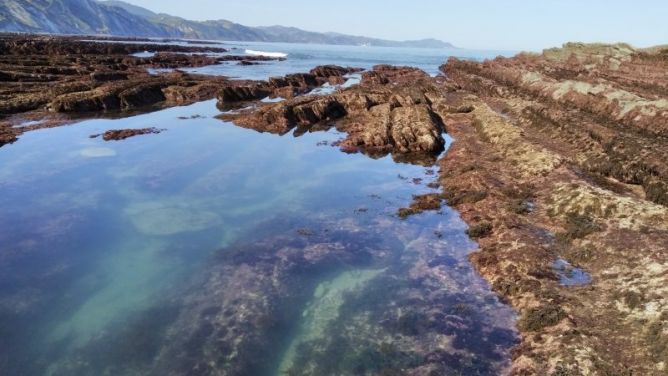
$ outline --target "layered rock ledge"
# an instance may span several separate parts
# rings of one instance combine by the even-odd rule
[[[522,342],[514,351],[513,374],[590,375],[632,374],[663,375],[668,369],[668,143],[668,49],[637,50],[627,45],[589,45],[572,43],[537,54],[521,54],[512,58],[499,58],[481,63],[451,59],[440,69],[454,89],[450,102],[473,107],[472,113],[444,116],[445,127],[456,141],[441,162],[441,183],[449,204],[457,208],[471,227],[468,233],[477,238],[481,249],[471,256],[471,261],[501,296],[518,309]],[[565,262],[592,277],[581,284],[569,284],[559,265]]]
[[[227,50],[221,47],[185,46],[152,43],[145,41],[82,40],[72,37],[32,36],[5,34],[0,36],[0,145],[13,142],[23,133],[33,129],[56,126],[69,122],[66,116],[53,115],[60,113],[71,113],[136,110],[156,105],[169,106],[186,104],[215,97],[221,87],[241,84],[221,77],[188,74],[174,69],[218,64],[228,61],[270,60],[271,58],[255,56],[220,55]],[[169,69],[173,72],[150,74],[148,69]],[[41,122],[26,126],[14,127],[24,122],[37,119]],[[147,51],[153,52],[153,56],[143,57],[131,55]]]
[[[350,152],[361,151],[374,156],[392,153],[395,157],[433,160],[444,150],[443,127],[441,118],[436,111],[434,100],[439,98],[439,90],[425,72],[414,68],[401,67],[377,66],[373,70],[363,73],[360,85],[328,95],[318,95],[300,96],[277,103],[223,116],[223,119],[232,120],[237,125],[263,132],[283,134],[295,129],[297,134],[309,131],[326,129],[334,127],[348,136],[339,143],[342,150]]]

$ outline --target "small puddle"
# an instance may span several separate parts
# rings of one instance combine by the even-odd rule
[[[553,268],[555,272],[558,276],[561,285],[566,286],[580,286],[589,284],[592,280],[591,276],[587,272],[582,269],[573,266],[565,260],[561,259],[557,259],[553,264]]]
[[[129,55],[131,56],[141,58],[150,58],[155,56],[156,54],[156,52],[144,51],[145,52],[140,52]]]
[[[285,99],[281,97],[266,97],[261,100],[262,103],[278,103],[284,101]]]

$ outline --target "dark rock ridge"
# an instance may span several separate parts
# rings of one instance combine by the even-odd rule
[[[262,61],[270,59],[266,57],[223,55],[212,56],[206,53],[227,51],[222,48],[164,45],[134,40],[129,43],[110,41],[82,41],[72,37],[27,36],[3,35],[0,40],[0,145],[13,142],[25,131],[62,124],[66,119],[54,114],[126,110],[133,110],[155,105],[181,105],[212,98],[226,85],[239,85],[223,77],[188,74],[178,71],[150,75],[146,69],[193,67],[218,64],[230,60],[245,60]],[[14,127],[24,121],[20,119],[40,119],[39,125]],[[129,54],[146,51],[155,51],[156,55],[149,57],[136,57]]]
[[[238,125],[264,132],[284,134],[296,128],[301,132],[333,126],[349,135],[340,143],[341,148],[348,151],[361,150],[372,155],[395,154],[418,154],[434,157],[444,150],[443,130],[440,118],[434,111],[428,93],[436,91],[426,73],[414,68],[377,66],[370,72],[365,72],[360,85],[329,95],[302,96],[275,104],[266,105],[256,109],[224,117],[232,120]],[[318,83],[318,78],[342,76],[345,72],[339,68],[319,67],[307,75],[298,75],[278,80],[270,80],[269,85],[280,90],[283,85],[292,88],[307,88]],[[391,81],[393,85],[384,85]]]
[[[238,102],[250,101],[264,98],[268,96],[286,98],[292,98],[301,94],[305,94],[318,87],[330,82],[341,83],[345,81],[344,75],[361,71],[357,68],[346,68],[333,65],[317,66],[309,73],[302,73],[290,74],[283,77],[275,77],[271,78],[266,82],[262,81],[258,82],[239,82],[225,86],[219,92],[217,96],[221,107]]]
[[[668,123],[668,48],[639,50],[626,45],[592,45],[571,43],[539,54],[521,54],[512,58],[499,58],[481,63],[451,59],[441,68],[454,92],[447,94],[450,106],[471,106],[472,112],[444,116],[444,124],[455,141],[440,165],[445,198],[470,225],[469,234],[476,237],[481,249],[470,256],[474,265],[500,295],[518,309],[522,343],[513,351],[513,375],[613,374],[663,375],[667,371],[668,311],[666,276],[668,272],[668,144],[666,134]],[[562,259],[592,275],[591,283],[580,288],[562,285],[551,264]]]
[[[69,34],[132,36],[218,40],[310,43],[344,45],[362,45],[406,47],[453,48],[451,44],[433,39],[410,41],[394,41],[332,33],[322,33],[310,32],[294,28],[278,26],[264,27],[250,27],[223,20],[198,22],[164,14],[157,14],[146,9],[120,1],[70,0],[52,0],[46,1],[24,0],[0,1],[0,31],[9,32]]]

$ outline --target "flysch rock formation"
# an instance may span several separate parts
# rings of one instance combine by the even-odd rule
[[[243,83],[221,77],[187,74],[175,69],[219,64],[225,61],[263,61],[271,58],[256,56],[218,55],[226,50],[220,47],[182,46],[154,43],[142,40],[115,41],[107,40],[84,41],[75,37],[31,36],[6,34],[0,36],[0,123],[0,145],[13,142],[24,132],[36,129],[61,125],[70,121],[64,114],[143,110],[153,105],[170,106],[186,104],[215,97],[220,88],[227,85],[239,85]],[[138,57],[130,55],[147,51],[155,52],[151,57]],[[165,73],[149,74],[149,68],[173,70]]]
[[[455,89],[456,102],[475,107],[471,113],[445,116],[445,127],[456,141],[441,162],[441,182],[451,205],[457,208],[479,238],[480,250],[471,256],[472,262],[499,294],[512,304],[520,315],[518,325],[524,337],[514,352],[513,374],[629,374],[662,375],[668,371],[668,141],[668,49],[638,50],[626,45],[591,45],[570,43],[537,55],[525,54],[478,63],[450,59],[440,70]],[[563,259],[590,274],[592,283],[565,287],[555,275],[554,259]]]
[[[347,137],[340,142],[340,147],[347,152],[362,151],[371,155],[382,155],[390,153],[400,158],[409,158],[435,161],[435,157],[444,150],[443,127],[441,118],[437,113],[433,99],[438,98],[439,90],[428,75],[419,69],[408,67],[377,66],[371,71],[363,73],[360,85],[350,89],[338,91],[329,95],[318,95],[302,96],[278,103],[223,116],[223,118],[234,121],[236,125],[264,132],[284,134],[296,128],[298,133],[335,126],[339,131],[346,133]],[[464,109],[446,109],[453,111],[468,111]]]
[[[237,81],[175,72],[151,76],[145,73],[146,67],[210,65],[210,56],[170,55],[165,63],[162,52],[150,59],[127,57],[128,51],[100,56],[100,51],[72,56],[54,52],[51,59],[25,47],[1,56],[2,101],[0,127],[3,142],[12,142],[31,127],[14,127],[16,117],[44,116],[46,110],[72,112],[139,108],[145,105],[180,103],[218,97],[220,108],[238,108],[220,116],[242,127],[279,134],[312,132],[334,127],[345,135],[338,145],[346,152],[363,152],[373,157],[391,154],[396,160],[438,165],[442,194],[417,197],[415,203],[397,214],[402,217],[437,208],[442,201],[457,209],[469,226],[468,234],[480,247],[469,259],[498,295],[517,311],[521,340],[513,352],[511,374],[518,375],[666,375],[668,365],[668,48],[636,49],[627,45],[570,44],[538,53],[478,62],[450,59],[441,67],[442,75],[433,78],[415,68],[379,66],[362,74],[361,84],[322,95],[307,95],[311,89],[326,82],[339,82],[348,69],[330,67],[267,81]],[[579,283],[564,283],[573,272],[588,276]],[[443,156],[445,131],[455,140]],[[257,100],[266,96],[286,98],[281,102],[267,103]]]

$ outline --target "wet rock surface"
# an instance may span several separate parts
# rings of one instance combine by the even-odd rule
[[[147,109],[151,106],[170,106],[187,104],[216,97],[218,91],[230,82],[227,78],[189,74],[177,71],[167,73],[149,74],[148,69],[171,69],[219,64],[231,60],[247,61],[270,60],[266,57],[220,55],[225,49],[220,47],[182,46],[136,41],[125,43],[121,41],[95,40],[85,41],[72,37],[30,36],[3,34],[0,38],[0,139],[0,145],[13,142],[23,133],[30,130],[61,125],[71,121],[55,114],[61,113],[70,114],[93,113],[104,111],[125,111]],[[41,124],[28,127],[16,127],[18,120],[33,118],[44,119]],[[130,54],[152,50],[155,54],[149,57],[137,57]]]
[[[102,39],[85,41],[72,37],[28,36],[6,34],[0,36],[0,80],[3,84],[0,88],[0,145],[15,142],[22,133],[31,130],[62,125],[72,121],[56,114],[92,115],[103,112],[149,111],[159,107],[184,105],[217,97],[223,106],[263,98],[267,96],[289,98],[306,93],[326,83],[332,82],[341,83],[346,80],[343,76],[360,70],[330,65],[315,68],[309,73],[292,74],[264,81],[230,80],[224,77],[184,73],[177,68],[199,67],[233,61],[249,64],[264,61],[285,59],[262,56],[249,56],[221,55],[226,49],[219,47],[184,46],[152,43],[140,40],[116,41]],[[27,127],[16,127],[23,119],[41,119],[40,123]],[[153,56],[139,57],[131,54],[153,51]],[[171,71],[165,72],[149,73],[148,69],[166,69]]]
[[[103,134],[92,135],[89,137],[94,138],[101,136],[104,141],[117,141],[140,135],[153,134],[160,134],[163,130],[153,127],[149,128],[133,129],[119,129],[105,131]]]
[[[404,158],[434,159],[444,148],[442,119],[434,110],[429,96],[438,91],[425,73],[415,68],[378,66],[371,71],[363,74],[361,84],[329,95],[300,96],[293,99],[252,109],[223,117],[223,119],[234,121],[237,125],[263,132],[284,134],[296,128],[295,134],[334,127],[348,136],[339,143],[342,149],[349,152],[362,151],[368,154],[378,156],[391,153]],[[297,82],[297,88],[307,86],[310,78],[308,75],[295,80],[293,76],[282,82]],[[331,74],[331,68],[323,68],[324,74]],[[270,81],[270,85],[280,85],[275,82]]]
[[[666,49],[637,50],[625,45],[598,45],[568,44],[539,55],[525,54],[478,63],[451,59],[441,68],[454,92],[445,95],[448,106],[471,106],[471,113],[443,114],[445,127],[455,141],[442,161],[440,179],[450,205],[456,208],[477,233],[480,250],[469,258],[495,290],[516,308],[521,316],[518,325],[523,334],[522,343],[514,350],[513,374],[636,374],[659,375],[666,373],[668,290],[668,212],[666,197],[668,143],[664,133],[668,119],[666,104],[668,62]],[[585,277],[575,283],[569,283],[574,271]],[[570,270],[554,269],[555,263],[568,265]]]

